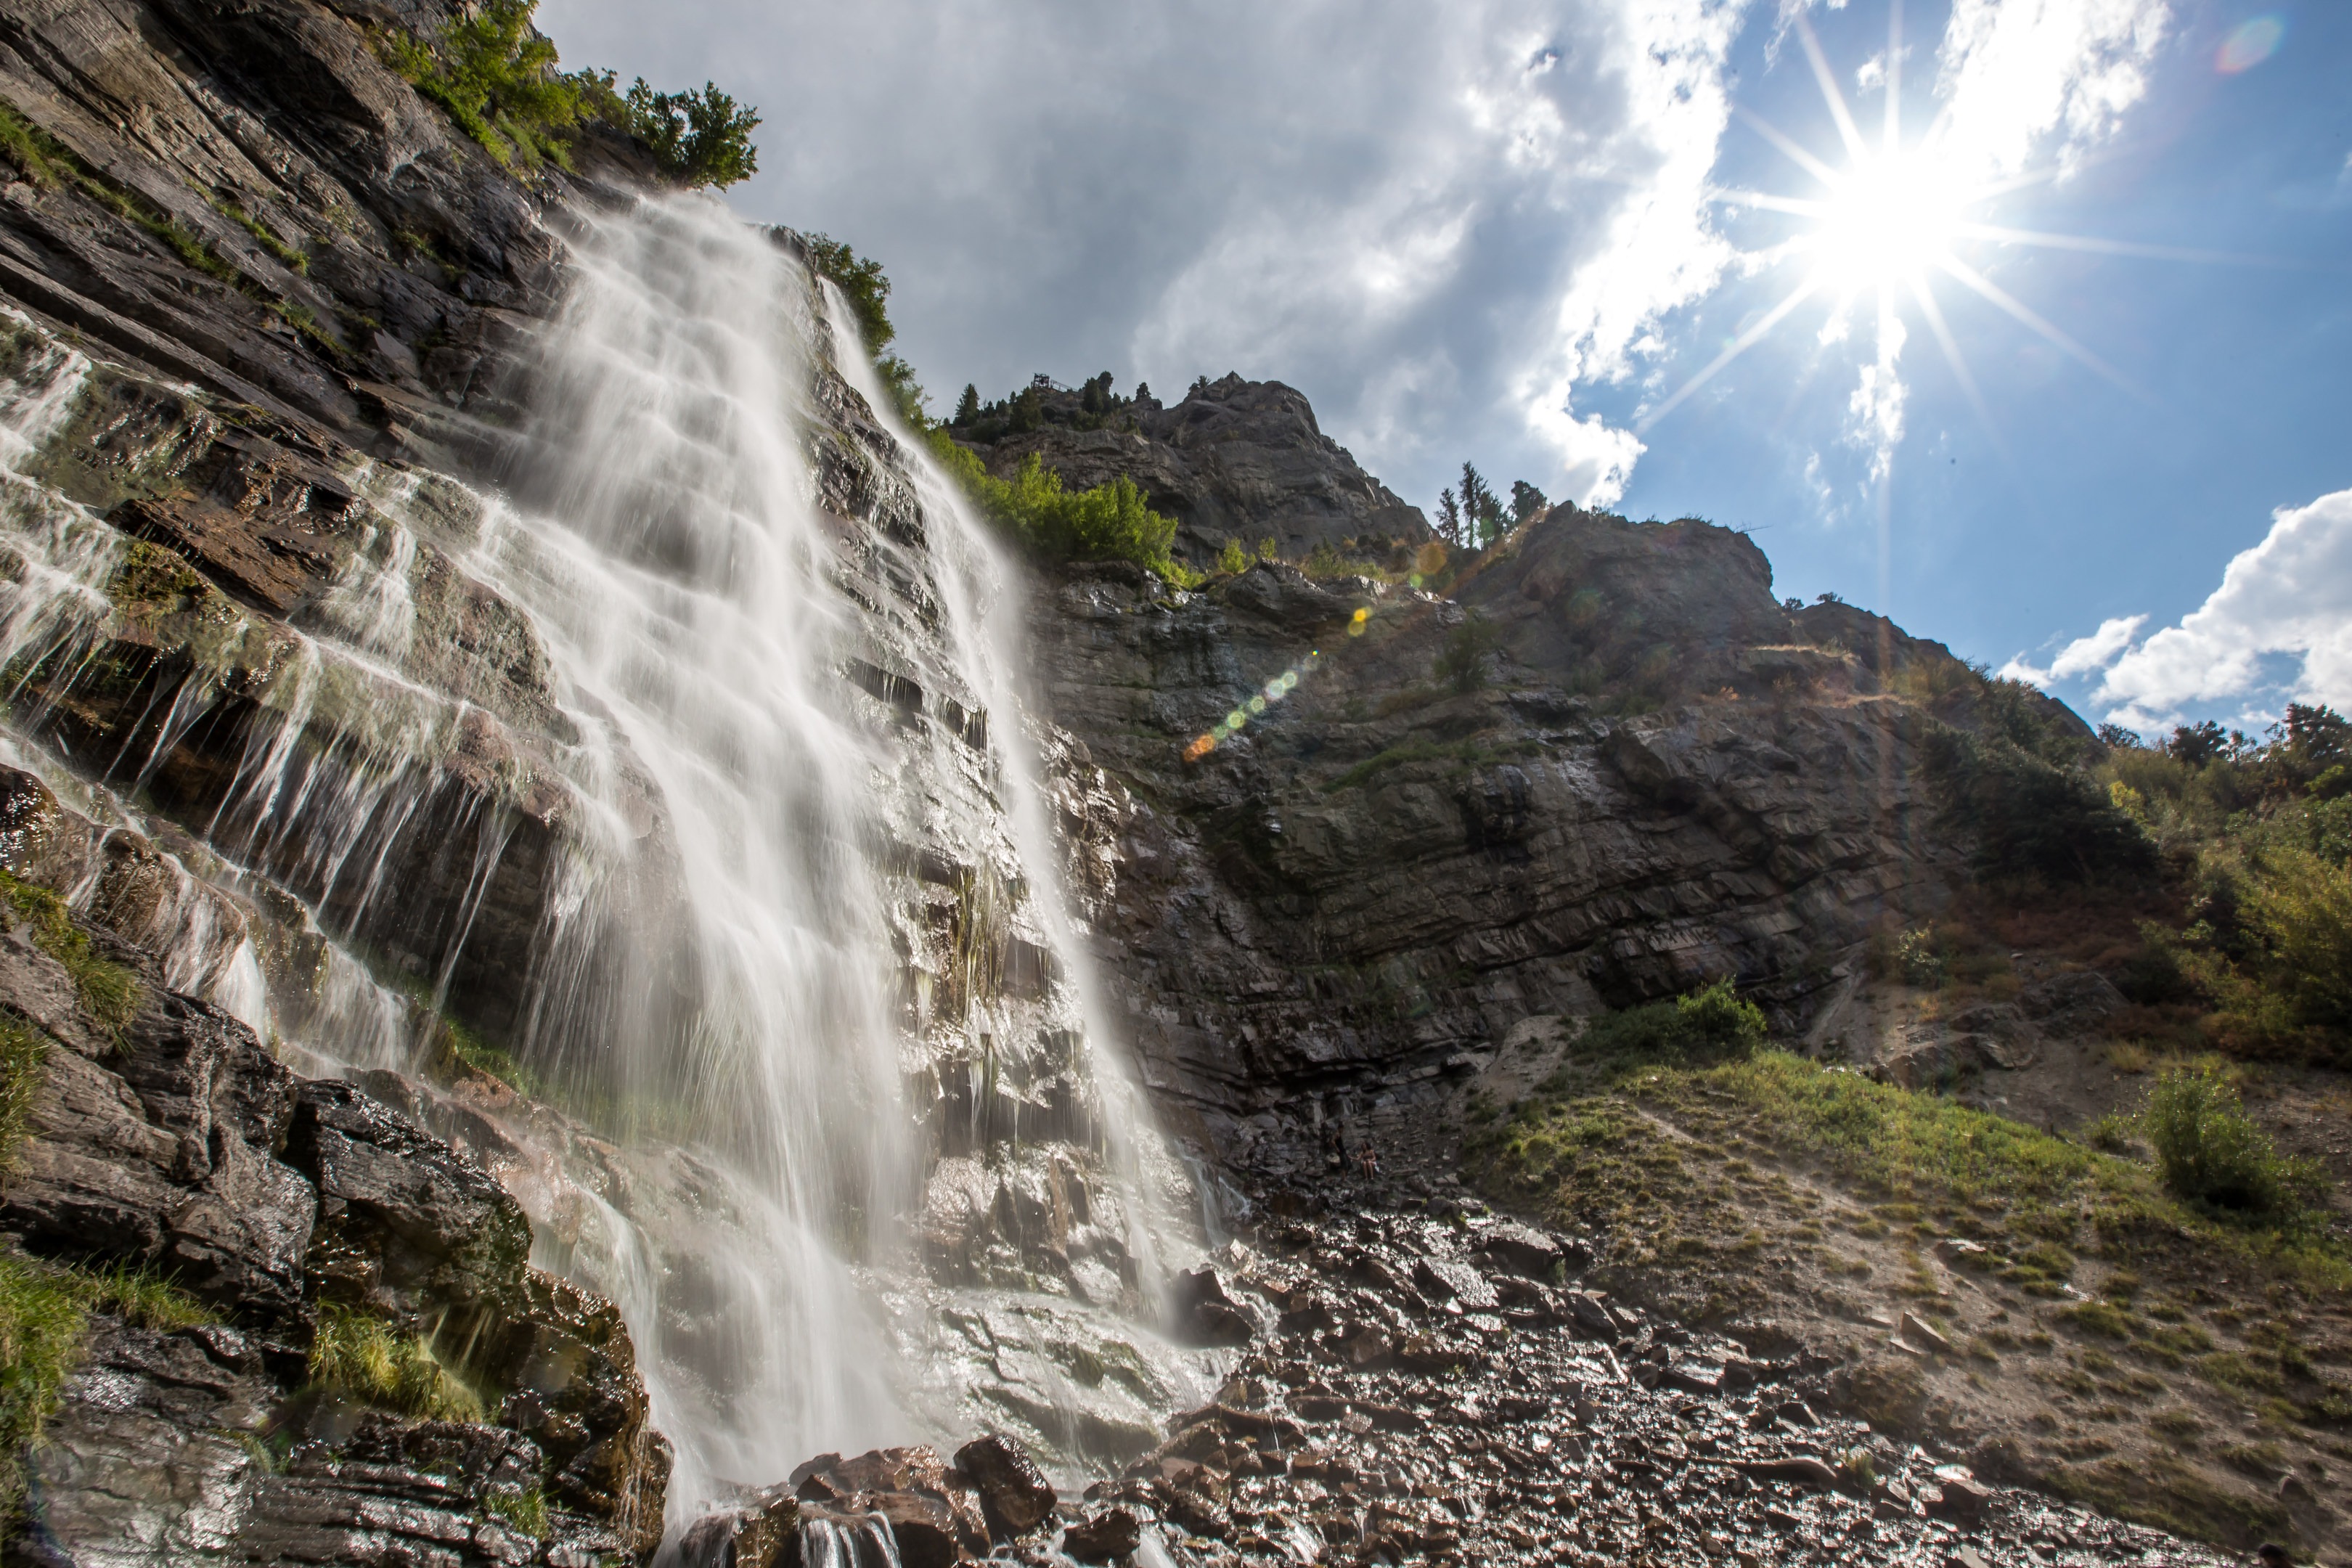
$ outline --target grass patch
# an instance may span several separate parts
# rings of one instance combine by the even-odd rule
[[[87,1321],[86,1300],[69,1275],[18,1257],[0,1253],[0,1517],[10,1517],[23,1496],[24,1476],[16,1457],[40,1437],[44,1423],[55,1410],[64,1381],[80,1357]]]
[[[40,1438],[45,1423],[56,1410],[65,1381],[82,1356],[90,1312],[110,1311],[138,1326],[165,1331],[218,1321],[211,1310],[151,1271],[121,1264],[102,1271],[53,1264],[0,1252],[0,1519],[10,1518],[23,1495],[24,1478],[19,1456]]]
[[[508,1050],[490,1044],[457,1021],[446,1017],[440,1020],[440,1041],[446,1058],[467,1066],[498,1079],[529,1098],[544,1099],[546,1087],[535,1074],[517,1061]]]
[[[454,1373],[441,1363],[421,1336],[404,1333],[386,1319],[331,1304],[322,1308],[307,1369],[312,1387],[341,1393],[363,1403],[425,1418],[467,1422],[482,1420],[485,1410],[480,1397]]]
[[[1412,741],[1392,746],[1354,765],[1323,786],[1326,795],[1358,786],[1391,769],[1412,763],[1429,761],[1456,761],[1471,766],[1491,759],[1495,755],[1471,740],[1449,743]]]
[[[31,1109],[41,1084],[49,1042],[47,1036],[15,1016],[0,1012],[0,1177],[11,1169],[27,1129]]]
[[[126,1042],[128,1029],[143,999],[143,989],[132,972],[97,954],[89,934],[75,925],[64,901],[55,892],[0,871],[0,901],[28,923],[35,944],[59,963],[70,976],[83,1011],[120,1049]]]
[[[538,1488],[517,1491],[492,1491],[483,1497],[482,1509],[525,1535],[542,1540],[550,1532],[549,1510],[543,1492]]]

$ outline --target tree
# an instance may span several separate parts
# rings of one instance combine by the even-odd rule
[[[2231,754],[2232,749],[2228,732],[2216,721],[2207,721],[2197,724],[2178,726],[2164,749],[2172,757],[2191,766],[2200,766]]]
[[[2352,722],[2328,706],[2288,703],[2282,727],[2288,748],[2303,760],[2321,766],[2352,761]]]
[[[884,352],[896,336],[886,308],[892,285],[877,259],[858,257],[849,246],[819,233],[805,237],[812,269],[840,289],[850,307],[862,342],[902,418],[919,428],[929,424],[923,407],[925,395],[911,366],[902,358]],[[976,402],[976,393],[967,390]]]
[[[1441,493],[1438,507],[1439,512],[1438,533],[1449,543],[1458,547],[1462,542],[1462,509],[1452,489],[1448,488]]]
[[[2142,744],[2141,736],[2134,731],[2118,724],[2108,722],[2097,726],[2097,738],[2101,743],[2112,749],[2138,749]]]
[[[1188,390],[1186,396],[1188,401],[1192,397],[1205,395],[1210,384],[1204,374],[1197,376]]]
[[[1139,381],[1132,401],[1139,405],[1152,401],[1152,397],[1147,382]]]
[[[1524,525],[1550,504],[1541,490],[1523,480],[1514,480],[1511,489],[1511,512],[1515,525]]]
[[[980,400],[974,384],[968,383],[957,405],[951,422],[958,426],[969,426],[980,417],[981,410]]]
[[[1081,405],[1085,412],[1098,415],[1107,412],[1115,405],[1116,399],[1111,390],[1112,379],[1110,372],[1105,371],[1096,377],[1083,384]]]
[[[756,148],[749,138],[761,119],[752,107],[738,108],[733,98],[707,81],[704,89],[657,94],[639,77],[625,97],[629,130],[651,147],[667,174],[690,188],[707,185],[723,187],[740,182],[757,171]]]
[[[1499,500],[1472,463],[1465,461],[1463,466],[1461,503],[1465,524],[1465,541],[1471,548],[1483,548],[1501,536],[1503,510]]]

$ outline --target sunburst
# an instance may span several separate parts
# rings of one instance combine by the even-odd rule
[[[1817,184],[1815,193],[1799,195],[1725,187],[1712,194],[1722,207],[1781,213],[1801,221],[1789,239],[1748,258],[1760,270],[1794,272],[1789,290],[1676,390],[1639,416],[1634,428],[1643,434],[1811,300],[1826,296],[1834,321],[1866,296],[1876,304],[1880,363],[1891,369],[1902,342],[1901,314],[1916,309],[1980,418],[1991,428],[1990,414],[1935,291],[1939,283],[1955,283],[1983,299],[2075,361],[2137,398],[2145,395],[2123,373],[1970,264],[1960,252],[1970,241],[2189,261],[2260,262],[2262,258],[2007,226],[1988,221],[1987,206],[1999,197],[2055,178],[2055,167],[1987,181],[1964,164],[1950,143],[1948,110],[1915,138],[1906,139],[1902,118],[1902,0],[1890,5],[1883,126],[1874,141],[1864,135],[1802,10],[1791,21],[1839,137],[1843,163],[1819,155],[1746,107],[1734,111]]]

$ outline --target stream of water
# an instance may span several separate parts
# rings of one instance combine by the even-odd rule
[[[572,1114],[561,1137],[520,1119],[507,1132],[530,1153],[499,1172],[535,1219],[538,1261],[609,1295],[630,1321],[660,1426],[677,1447],[673,1524],[820,1451],[961,1435],[1008,1416],[1073,1461],[1132,1409],[1131,1427],[1202,1390],[1214,1364],[1150,1332],[1163,1272],[1200,1246],[1175,1215],[1188,1187],[1118,1055],[1062,877],[1041,752],[1023,703],[1018,576],[889,406],[829,287],[814,283],[790,247],[702,197],[678,196],[585,219],[566,308],[541,334],[529,436],[499,494],[466,492],[453,539],[448,483],[386,466],[354,474],[379,519],[333,594],[299,627],[239,630],[292,639],[249,732],[232,805],[199,827],[219,862],[189,868],[231,889],[277,876],[337,939],[405,894],[381,874],[385,847],[440,798],[470,705],[424,679],[415,594],[425,539],[525,615],[546,652],[562,722],[550,752],[568,804],[510,1050]],[[88,364],[55,349],[0,400],[0,474],[9,547],[25,563],[0,596],[0,656],[22,662],[91,643],[107,623],[120,536],[25,472],[67,419]],[[299,997],[265,995],[250,943],[189,975],[312,1066],[412,1069],[456,959],[401,989],[336,944]],[[987,1275],[940,1279],[918,1232],[949,1193],[1001,1179],[1055,1208],[1068,1278],[1044,1280],[1017,1258]],[[1052,1069],[1077,1083],[1076,1108],[992,1145],[977,1133],[999,1088]],[[449,830],[468,878],[447,952],[460,946],[514,826],[499,811],[476,811]],[[140,773],[133,764],[76,803],[137,826]],[[1028,984],[994,984],[1002,952],[1042,953]],[[193,720],[211,696],[201,669],[172,700]],[[79,764],[18,749],[62,784]],[[329,712],[343,726],[333,746],[306,742]],[[943,1158],[956,1113],[967,1118],[962,1152]]]

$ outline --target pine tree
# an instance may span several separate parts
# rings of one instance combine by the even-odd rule
[[[958,402],[952,420],[952,424],[959,426],[969,426],[980,417],[981,406],[975,384],[968,383]]]
[[[1512,485],[1511,512],[1515,525],[1523,525],[1549,505],[1548,499],[1541,490],[1523,480],[1515,480]]]
[[[1448,543],[1459,546],[1462,542],[1463,514],[1461,507],[1453,489],[1449,488],[1443,491],[1439,500],[1439,521],[1437,531]]]

